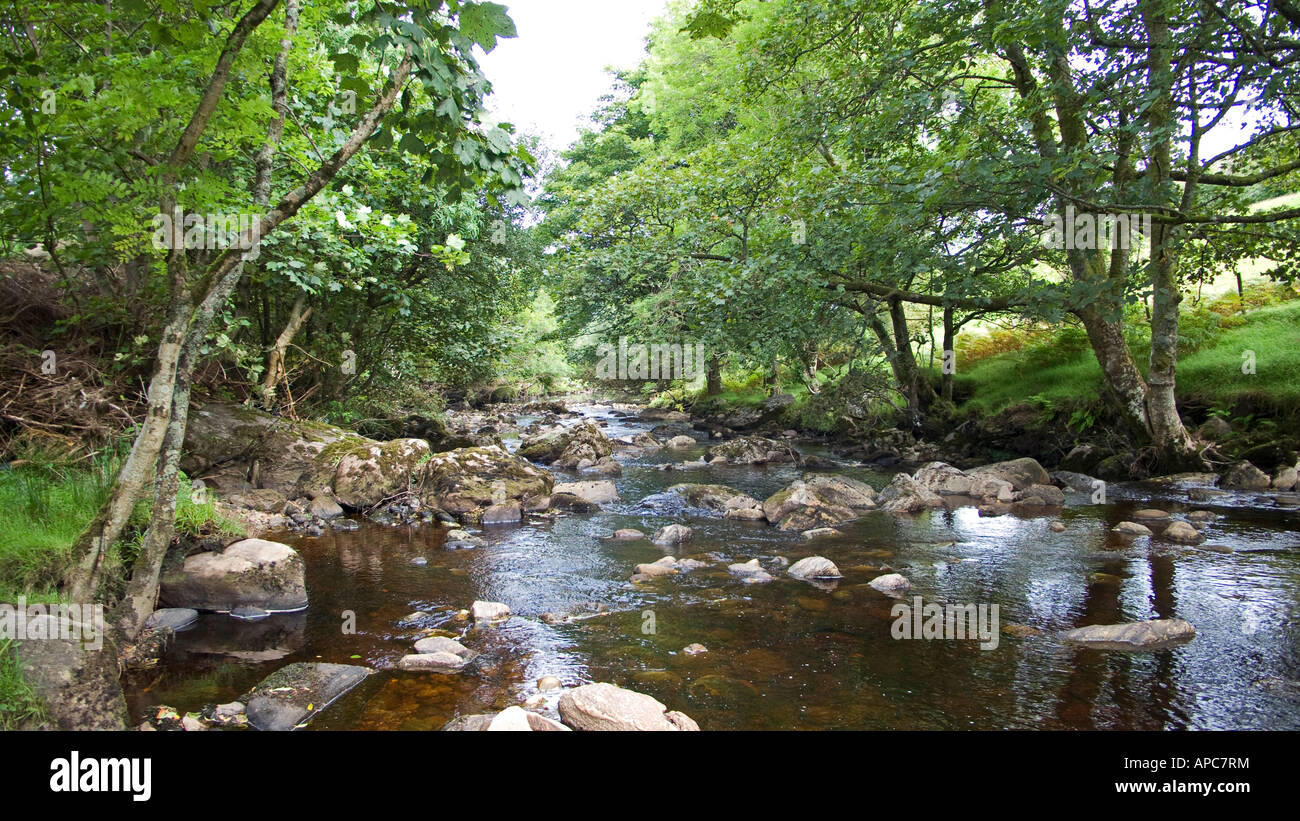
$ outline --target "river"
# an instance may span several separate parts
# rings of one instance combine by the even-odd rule
[[[179,636],[157,670],[126,681],[133,716],[158,703],[185,711],[234,700],[272,671],[294,660],[363,664],[381,671],[314,719],[310,729],[436,730],[458,715],[497,711],[537,694],[537,679],[556,675],[566,686],[604,680],[648,694],[711,729],[1300,729],[1300,538],[1297,511],[1249,506],[1250,494],[1193,506],[1176,487],[1111,485],[1106,504],[1093,504],[1089,494],[1067,491],[1067,506],[1039,517],[983,516],[973,507],[903,516],[874,512],[817,541],[685,506],[664,488],[681,482],[726,484],[761,500],[801,476],[796,467],[723,465],[664,472],[658,464],[698,458],[708,444],[702,440],[694,450],[655,453],[625,462],[616,483],[622,499],[597,513],[480,529],[483,545],[471,550],[444,549],[445,528],[363,525],[358,531],[269,535],[298,549],[306,562],[310,608],[249,624],[213,613]],[[927,602],[998,605],[1001,625],[1026,625],[1042,635],[1001,635],[994,650],[969,640],[895,639],[891,633],[893,599],[867,586],[889,568],[905,575]],[[1053,635],[1075,626],[1178,617],[1193,623],[1198,635],[1185,645],[1157,652],[1125,652],[1068,646]],[[1156,506],[1174,512],[1206,507],[1220,514],[1206,529],[1207,544],[1231,547],[1230,552],[1128,539],[1109,532],[1136,509]],[[654,529],[676,521],[694,528],[694,538],[673,553],[707,561],[708,567],[635,585],[628,581],[635,565],[670,553],[645,541],[609,540],[615,528]],[[429,629],[449,630],[482,655],[474,671],[454,675],[397,672],[396,661]],[[790,578],[776,564],[822,554],[839,565],[843,580],[815,584]],[[501,626],[473,630],[456,615],[476,600],[505,602],[514,616]],[[593,405],[578,409],[603,423],[611,439],[654,426]],[[777,577],[767,584],[745,584],[728,574],[726,564],[757,558]],[[882,488],[891,472],[847,465],[838,472]],[[830,456],[823,447],[796,441],[802,452]],[[542,709],[553,713],[559,691],[551,690]],[[427,613],[415,626],[401,620],[414,610]],[[692,642],[709,648],[697,656],[682,652]],[[582,617],[552,624],[542,614]]]

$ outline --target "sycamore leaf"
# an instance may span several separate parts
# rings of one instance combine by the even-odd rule
[[[467,3],[462,5],[459,15],[459,29],[467,38],[481,46],[485,52],[490,52],[495,48],[497,37],[512,38],[517,37],[517,31],[514,23],[509,16],[504,5],[489,3]]]

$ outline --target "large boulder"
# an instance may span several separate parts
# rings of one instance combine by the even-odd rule
[[[211,402],[192,412],[186,434],[182,469],[235,504],[256,509],[280,508],[279,496],[312,498],[312,514],[334,519],[343,514],[338,504],[363,510],[409,489],[432,506],[461,515],[477,513],[495,503],[544,496],[555,481],[551,474],[510,453],[498,443],[442,450],[421,437],[399,437],[380,442],[322,423],[294,421],[242,406]]]
[[[967,496],[987,502],[998,501],[1007,502],[1012,500],[1015,489],[1012,482],[986,474],[972,475],[944,462],[932,462],[921,466],[912,477],[917,487],[941,496]]]
[[[670,546],[689,541],[692,537],[692,530],[688,526],[677,524],[671,524],[658,528],[650,539],[654,544],[662,546]]]
[[[495,504],[547,495],[555,482],[552,474],[497,446],[463,448],[432,455],[424,465],[420,479],[421,495],[426,503],[455,515],[464,515],[485,509]]]
[[[232,544],[220,553],[210,552],[191,555],[180,565],[169,568],[162,576],[160,598],[167,606],[209,611],[228,612],[242,606],[256,607],[269,612],[299,611],[308,605],[304,563],[296,551],[284,544],[260,539],[246,539]]]
[[[1219,483],[1220,487],[1237,490],[1259,491],[1267,489],[1271,486],[1271,480],[1269,476],[1248,461],[1243,460],[1233,465],[1223,476]]]
[[[733,439],[711,447],[706,452],[706,459],[710,461],[718,457],[725,457],[729,464],[799,463],[802,457],[798,451],[787,443],[756,436],[747,436]]]
[[[412,476],[416,475],[432,453],[428,442],[422,439],[406,438],[379,443],[359,444],[342,453],[336,467],[333,483],[334,497],[342,505],[356,509],[370,508],[406,489]]]
[[[317,423],[295,422],[258,410],[235,404],[210,402],[191,410],[187,423],[180,466],[189,476],[202,478],[205,484],[224,494],[254,489],[258,487],[274,489],[287,496],[310,495],[329,489],[337,459],[330,461],[328,471],[317,471],[322,452],[332,447],[345,450],[369,442],[363,437],[336,427]],[[305,492],[299,486],[304,474],[323,473],[312,490]]]
[[[685,715],[667,710],[666,706],[650,696],[605,683],[596,683],[570,689],[561,696],[558,706],[561,721],[576,730],[595,731],[666,731],[699,730],[698,725]]]
[[[735,489],[722,485],[698,484],[678,484],[668,488],[667,491],[681,496],[692,506],[725,513],[731,510],[758,508],[760,503],[755,499]]]
[[[249,723],[256,729],[267,731],[287,731],[297,728],[366,679],[374,671],[362,666],[321,663],[294,663],[274,672],[255,687],[243,698]]]
[[[768,498],[763,504],[764,516],[780,529],[801,531],[840,524],[876,507],[874,490],[864,483],[845,477],[818,475],[796,481]]]
[[[1034,485],[1051,485],[1051,479],[1046,470],[1033,458],[1026,457],[975,468],[966,472],[973,476],[985,476],[1009,482],[1015,491],[1023,491]]]
[[[876,500],[882,510],[897,513],[914,513],[943,505],[942,499],[938,495],[916,483],[910,475],[900,472],[894,476],[890,483],[877,495]]]
[[[29,617],[24,635],[16,637],[12,647],[23,679],[45,706],[51,723],[59,730],[125,730],[128,718],[128,710],[119,681],[114,654],[78,639],[98,630],[98,640],[102,642],[104,625],[85,624],[66,615],[37,614]]]
[[[563,468],[577,468],[580,462],[587,459],[593,464],[602,458],[613,454],[613,443],[608,439],[595,421],[586,419],[583,423],[567,428],[553,428],[526,439],[521,443],[518,453],[521,457],[545,464],[550,464]]]

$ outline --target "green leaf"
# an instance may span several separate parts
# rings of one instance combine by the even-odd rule
[[[473,42],[481,46],[485,52],[490,52],[495,48],[497,37],[512,38],[517,37],[517,31],[514,23],[509,16],[504,5],[490,3],[466,3],[462,5],[459,15],[459,31]]]

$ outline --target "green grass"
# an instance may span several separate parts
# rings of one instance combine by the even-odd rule
[[[1296,409],[1300,402],[1300,299],[1286,304],[1260,308],[1245,314],[1246,324],[1223,331],[1211,346],[1202,348],[1181,359],[1177,375],[1179,394],[1217,407],[1228,408],[1240,401],[1262,399],[1278,407]],[[1242,373],[1245,351],[1254,352],[1256,373],[1252,375]]]
[[[58,601],[57,586],[68,568],[72,544],[108,498],[126,446],[120,445],[90,459],[76,462],[43,458],[38,454],[29,456],[0,472],[0,591],[0,601],[12,601],[20,594],[32,601]],[[183,479],[178,497],[177,535],[240,535],[237,526],[219,514],[211,497],[196,503],[188,479]],[[110,563],[130,562],[151,516],[147,498],[135,509],[126,534],[110,553]]]
[[[0,509],[5,513],[0,519],[0,601],[13,599],[18,593],[31,597],[51,595],[68,566],[71,545],[108,497],[117,461],[116,456],[102,455],[87,464],[78,465],[50,463],[31,460],[0,473]]]
[[[1300,404],[1300,300],[1293,300],[1224,316],[1206,307],[1184,313],[1181,319],[1177,392],[1180,403],[1229,410],[1244,404],[1254,411],[1290,417],[1292,422],[1300,422],[1296,412]],[[1069,410],[1096,404],[1103,386],[1100,369],[1090,349],[1079,341],[1077,331],[1062,331],[1045,340],[1014,351],[982,358],[957,374],[958,394],[966,397],[958,409],[965,413],[989,415],[1018,404],[1032,404],[1046,409]],[[1148,354],[1144,328],[1135,326],[1130,350],[1144,372]],[[1243,374],[1244,351],[1255,353],[1256,374]]]
[[[0,732],[34,727],[44,722],[47,717],[45,706],[22,676],[16,655],[12,650],[12,640],[0,639]]]

